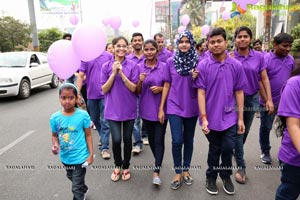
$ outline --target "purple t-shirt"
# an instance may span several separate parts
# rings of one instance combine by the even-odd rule
[[[167,100],[167,109],[166,114],[172,114],[187,118],[193,117],[197,116],[199,112],[197,100],[197,91],[192,85],[193,83],[192,76],[182,76],[178,74],[175,68],[174,62],[174,58],[172,57],[167,60],[166,69],[163,74],[164,82],[170,83],[170,88]]]
[[[118,73],[115,78],[114,82],[109,92],[105,96],[105,103],[104,118],[107,119],[117,121],[124,121],[128,120],[135,119],[137,115],[137,110],[136,97],[135,93],[132,93],[125,85],[122,79]],[[122,63],[122,70],[128,79],[136,85],[139,77],[137,64],[134,62],[125,58]],[[111,60],[104,64],[102,68],[101,77],[101,85],[105,84],[109,78],[112,73],[112,66],[115,60]]]
[[[166,64],[162,62],[158,61],[154,69],[146,66],[144,62],[139,65],[139,74],[142,73],[146,73],[147,75],[145,79],[142,84],[142,91],[140,95],[140,97],[139,110],[141,118],[151,121],[158,121],[158,112],[160,104],[162,93],[158,93],[154,94],[150,89],[151,86],[159,86],[163,87],[163,71],[166,67]]]
[[[102,65],[106,62],[112,59],[112,54],[108,53],[109,52],[104,51],[100,56],[95,59],[91,61],[85,62],[82,61],[80,66],[79,71],[85,73],[86,75],[87,94],[87,98],[90,99],[100,99],[104,98],[104,96],[101,90],[100,76],[101,74]]]
[[[200,60],[201,61],[207,58],[208,57],[210,56],[205,52],[204,52],[200,54],[198,54],[199,61]]]
[[[286,85],[283,90],[280,101],[278,111],[278,115],[280,116],[289,117],[293,117],[299,119],[300,119],[300,75],[293,77],[288,80]],[[287,128],[286,128],[283,133],[283,137],[278,155],[279,159],[284,162],[294,166],[300,167],[300,155],[297,150],[293,144],[290,136],[288,132]]]
[[[246,88],[245,86],[244,91],[245,95],[252,95],[256,93],[260,88],[259,82],[260,78],[260,72],[267,68],[264,65],[264,59],[263,54],[254,50],[250,49],[249,54],[248,56],[243,56],[238,53],[236,49],[234,52],[234,58],[240,61],[241,62],[244,69],[246,75],[247,81]]]
[[[216,131],[223,131],[236,124],[238,119],[238,114],[236,108],[236,104],[235,91],[243,90],[246,84],[246,77],[241,63],[227,54],[227,56],[224,62],[220,62],[214,59],[212,55],[208,58],[200,62],[197,67],[199,74],[195,82],[194,87],[202,89],[206,91],[206,107],[207,119],[209,123],[209,128]],[[199,119],[200,125],[202,124],[201,119]]]
[[[168,59],[169,58],[173,56],[173,55],[170,51],[165,48],[164,47],[161,51],[161,52],[158,53],[157,58],[159,61],[166,63]]]
[[[138,64],[142,63],[145,59],[145,57],[143,54],[141,58],[138,58],[138,57],[133,54],[135,53],[132,53],[128,55],[127,54],[126,58],[133,61]]]
[[[270,83],[271,88],[272,98],[274,106],[278,106],[280,98],[281,89],[290,76],[291,73],[294,67],[294,58],[290,55],[289,55],[285,57],[280,57],[273,53],[274,52],[270,52],[266,54],[265,53],[264,60],[265,64]],[[264,105],[265,103],[262,99],[261,97],[259,100],[261,105]]]

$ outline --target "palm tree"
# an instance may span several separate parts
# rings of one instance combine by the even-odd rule
[[[205,5],[201,5],[206,2],[205,1],[197,0],[182,0],[181,3],[180,14],[182,15],[187,14],[190,18],[190,22],[188,26],[188,28],[191,28],[191,25],[200,26],[204,24],[205,22],[205,17],[203,14],[203,9]],[[202,12],[202,16],[201,14]]]

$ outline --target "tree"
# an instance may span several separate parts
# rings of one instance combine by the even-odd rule
[[[15,51],[17,46],[22,46],[26,48],[31,40],[30,34],[31,32],[31,26],[28,24],[24,23],[9,16],[5,16],[0,18],[0,51],[3,52],[11,51]]]
[[[52,43],[60,39],[62,39],[63,33],[59,29],[55,28],[53,28],[49,29],[43,30],[38,33],[38,35],[40,46],[40,51],[43,52],[47,52],[48,49]]]
[[[203,25],[205,20],[205,17],[201,14],[203,11],[202,2],[198,0],[182,0],[181,5],[181,15],[187,14],[190,18],[189,28],[191,28],[192,25],[199,26]]]

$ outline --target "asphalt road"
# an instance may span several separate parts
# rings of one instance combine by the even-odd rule
[[[259,157],[260,153],[258,139],[259,120],[255,118],[252,128],[245,146],[245,157],[247,164],[248,181],[244,186],[235,182],[236,194],[232,196],[227,195],[222,189],[222,184],[219,177],[217,183],[219,190],[219,194],[215,196],[209,195],[205,189],[205,177],[208,143],[198,124],[196,130],[191,174],[195,183],[191,186],[184,185],[177,191],[170,190],[170,183],[173,177],[170,132],[168,127],[166,137],[166,148],[161,177],[163,184],[159,187],[152,186],[152,171],[147,168],[155,163],[149,146],[144,146],[144,150],[140,155],[132,157],[131,164],[132,179],[126,182],[121,180],[115,183],[110,180],[111,170],[110,168],[113,164],[113,159],[107,160],[102,159],[97,148],[98,134],[93,130],[94,147],[96,154],[94,164],[89,167],[86,177],[86,182],[90,189],[87,196],[88,200],[109,199],[216,199],[266,200],[273,199],[277,188],[280,182],[280,171],[278,167],[277,153],[281,141],[272,133],[271,140],[272,148],[271,153],[274,162],[271,166],[262,164]],[[54,156],[51,152],[51,134],[49,126],[49,117],[61,107],[58,101],[58,91],[46,86],[35,90],[30,98],[25,100],[17,100],[13,98],[0,99],[0,196],[0,200],[25,200],[29,199],[38,200],[61,200],[72,199],[71,184],[66,177],[58,156]]]

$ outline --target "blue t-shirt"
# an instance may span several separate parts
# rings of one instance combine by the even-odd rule
[[[90,124],[90,117],[86,111],[77,108],[73,115],[69,116],[63,115],[61,111],[58,111],[51,116],[50,121],[50,125],[52,132],[57,133],[59,139],[60,151],[60,160],[65,164],[73,165],[76,164],[80,164],[84,163],[89,155],[89,151],[86,142],[84,129],[89,128]]]

